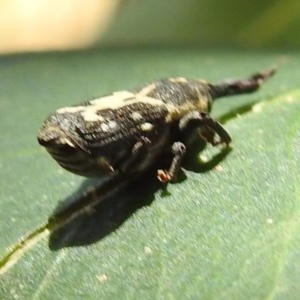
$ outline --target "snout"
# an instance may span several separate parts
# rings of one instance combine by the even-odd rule
[[[52,148],[64,146],[68,146],[72,148],[76,147],[75,146],[74,144],[60,128],[56,126],[47,126],[42,128],[41,128],[39,132],[38,131],[37,139],[40,145],[44,146],[46,148]]]

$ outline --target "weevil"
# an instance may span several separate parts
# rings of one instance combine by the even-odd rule
[[[157,176],[160,181],[167,182],[175,180],[181,167],[182,160],[190,144],[189,137],[196,132],[197,136],[213,146],[222,145],[228,146],[231,141],[231,137],[221,124],[210,116],[211,107],[215,99],[226,96],[250,93],[255,91],[276,72],[274,67],[266,71],[257,73],[245,79],[226,81],[214,84],[201,80],[192,80],[181,77],[164,79],[150,83],[129,91],[118,91],[106,96],[90,100],[80,105],[64,107],[57,110],[46,119],[38,133],[38,142],[47,150],[60,166],[73,173],[88,177],[108,176],[112,174],[123,174],[127,177],[140,174],[152,166],[165,155],[172,155],[168,169],[157,169]]]

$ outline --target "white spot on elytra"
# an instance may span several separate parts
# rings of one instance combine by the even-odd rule
[[[140,125],[141,130],[146,132],[151,131],[154,126],[153,125],[153,124],[147,122]]]
[[[106,120],[109,122],[105,122],[104,124],[104,122],[99,124],[99,126],[103,132],[108,132],[113,129],[115,129],[119,126],[118,125],[116,121],[112,121]]]
[[[142,103],[156,107],[162,106],[169,112],[165,117],[166,122],[171,122],[175,120],[179,120],[182,116],[191,111],[196,109],[205,110],[207,109],[207,105],[205,101],[199,101],[199,104],[195,103],[188,102],[178,106],[171,103],[165,103],[160,99],[153,98],[146,96],[155,88],[155,84],[146,87],[136,94],[128,91],[118,91],[108,96],[97,98],[89,101],[89,105],[84,106],[82,105],[69,107],[65,107],[57,110],[56,112],[61,114],[66,113],[80,113],[86,122],[93,122],[98,121],[103,122],[104,120],[103,116],[101,116],[101,111],[107,109],[114,110],[130,105],[137,103]],[[151,130],[153,125],[142,125],[145,131]],[[133,112],[132,114],[132,118],[138,118],[139,116]],[[107,131],[107,126],[103,125],[102,131]]]
[[[82,110],[81,114],[84,120],[87,122],[104,121],[104,118],[100,115],[96,114],[92,109],[87,109],[83,111]]]
[[[130,116],[130,118],[134,120],[135,121],[139,120],[143,118],[141,114],[138,112],[133,112]]]
[[[116,121],[109,121],[107,125],[108,125],[110,129],[115,129],[119,126],[118,125]]]
[[[187,79],[183,77],[179,77],[175,78],[170,78],[170,81],[176,83],[186,83],[187,81]]]
[[[99,125],[102,131],[104,132],[108,132],[110,129],[109,125],[105,123],[102,123]]]
[[[139,102],[155,106],[161,105],[165,106],[162,100],[148,97],[143,93],[135,94],[131,92],[127,91],[117,91],[111,95],[94,99],[89,101],[89,105],[85,106],[82,105],[69,107],[65,107],[57,110],[56,112],[60,114],[67,113],[78,113],[78,112],[82,114],[86,121],[90,120],[94,121],[103,118],[96,113],[106,109],[116,109]]]
[[[67,113],[73,113],[81,111],[85,109],[87,107],[85,106],[74,106],[70,107],[64,107],[57,110],[55,111],[60,114]]]
[[[155,83],[145,86],[142,90],[141,89],[137,95],[137,97],[143,97],[148,95],[156,88],[156,84]]]

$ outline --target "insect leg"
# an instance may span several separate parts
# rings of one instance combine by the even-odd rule
[[[173,143],[172,148],[173,159],[171,164],[169,170],[163,170],[159,169],[157,172],[157,177],[161,182],[166,183],[174,180],[177,176],[180,169],[182,160],[186,151],[186,149],[185,145],[181,142],[177,142]]]
[[[201,112],[196,111],[192,111],[184,116],[179,123],[179,128],[183,135],[184,136],[188,136],[191,131],[198,129],[201,137],[208,143],[212,144],[214,146],[221,144],[225,144],[227,147],[231,141],[231,138],[228,133],[221,124],[212,118],[209,114]]]
[[[148,151],[148,148],[151,143],[151,141],[147,138],[143,136],[143,137],[139,138],[141,139],[135,143],[128,155],[122,159],[122,162],[120,162],[120,168],[123,173],[132,173],[133,171],[137,171],[139,168],[139,164],[144,160],[147,155]]]

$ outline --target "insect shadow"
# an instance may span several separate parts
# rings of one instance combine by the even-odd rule
[[[97,203],[92,210],[88,210],[84,213],[80,214],[69,222],[51,231],[49,242],[49,248],[54,251],[65,247],[84,246],[97,242],[116,230],[134,213],[140,208],[151,205],[155,198],[155,195],[160,189],[162,197],[170,195],[167,186],[158,181],[156,177],[157,166],[147,172],[136,179],[128,181],[126,184],[114,189],[114,191],[107,196],[95,196],[99,199],[94,199]],[[231,152],[232,148],[230,147],[225,148],[205,162],[199,162],[198,156],[204,149],[207,144],[199,142],[190,148],[186,154],[183,164],[183,169],[198,173],[204,173],[214,168]],[[101,189],[102,183],[97,179],[86,179],[76,191],[60,203],[49,218],[50,222],[57,214],[66,215],[71,211],[79,210],[85,205],[84,200],[87,196],[87,192],[90,188]],[[219,117],[219,120],[223,123],[239,115],[249,112],[258,101],[241,106]],[[183,182],[186,178],[184,171],[179,174],[178,182]],[[167,167],[171,161],[165,160],[158,165],[162,167],[161,163],[164,163]]]
[[[155,167],[137,178],[129,181],[122,185],[114,187],[114,190],[106,196],[99,196],[102,194],[86,193],[92,189],[101,190],[102,184],[96,179],[86,179],[76,191],[59,204],[52,214],[49,219],[49,224],[60,215],[66,218],[73,213],[81,209],[83,213],[79,214],[70,221],[51,230],[49,241],[49,248],[54,251],[66,247],[82,246],[94,243],[102,239],[120,227],[134,212],[143,207],[148,206],[154,201],[156,193],[160,190],[162,198],[169,195],[166,185],[157,180]],[[205,163],[194,162],[190,159],[183,164],[183,168],[189,169],[195,172],[205,172],[213,168],[229,153],[230,149],[225,149]],[[94,197],[87,201],[97,203],[92,209],[82,210],[88,198]],[[184,181],[186,177],[183,170],[176,182]],[[200,148],[198,146],[187,153],[189,157]]]
[[[167,186],[158,181],[156,177],[157,166],[155,167],[138,178],[127,182],[118,188],[114,188],[112,193],[103,197],[96,194],[96,199],[94,199],[97,204],[91,210],[87,210],[61,226],[50,229],[49,248],[54,251],[66,247],[82,246],[94,243],[102,239],[117,229],[134,213],[140,208],[151,205],[155,198],[156,193],[160,190],[162,197],[170,195]],[[206,162],[199,162],[198,158],[200,153],[205,149],[205,143],[200,142],[192,146],[186,154],[183,164],[183,169],[198,173],[204,173],[216,167],[229,153],[232,149],[228,147],[219,152]],[[64,215],[68,216],[69,213],[83,208],[87,197],[87,191],[92,187],[101,190],[102,184],[98,179],[86,179],[76,191],[59,204],[50,217],[49,222],[58,215]],[[233,118],[237,115],[248,113],[259,100],[240,106],[217,118],[223,123]],[[178,182],[183,182],[186,178],[184,171],[179,174]],[[167,166],[171,162],[167,160],[159,163],[163,163]]]

